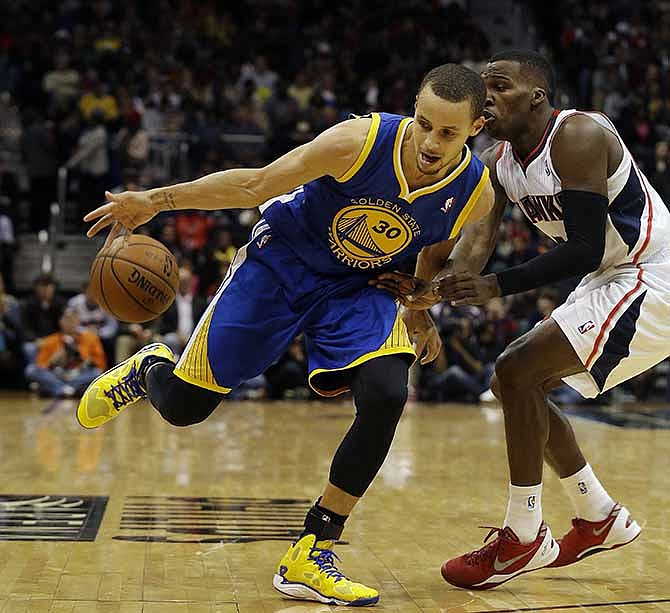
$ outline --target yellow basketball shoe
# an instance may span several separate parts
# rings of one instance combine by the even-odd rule
[[[317,601],[328,604],[356,606],[375,605],[379,600],[379,593],[374,589],[352,581],[339,571],[335,565],[335,559],[339,559],[332,550],[333,541],[325,540],[316,542],[316,536],[308,533],[290,547],[282,559],[273,580],[273,586],[284,595],[297,599]]]
[[[89,428],[96,428],[114,418],[124,409],[147,396],[146,391],[140,381],[139,374],[140,368],[144,360],[149,357],[158,357],[174,362],[174,355],[168,346],[161,343],[154,343],[144,347],[124,361],[98,376],[88,387],[80,400],[77,411],[77,419],[82,427]]]

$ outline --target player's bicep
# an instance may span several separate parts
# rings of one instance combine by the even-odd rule
[[[607,168],[608,164],[607,155],[608,150],[606,137],[603,128],[592,119],[584,115],[577,115],[566,120],[559,130],[551,148],[552,163],[561,181],[562,190],[569,190],[589,192],[607,196]]]
[[[288,192],[299,186],[324,176],[341,177],[353,166],[365,143],[370,121],[360,120],[349,120],[336,125],[320,134],[312,141],[294,149],[258,171],[256,187],[259,201],[264,201],[277,195]]]
[[[493,187],[490,181],[487,181],[485,185],[465,223],[465,226],[475,224],[488,216],[493,211],[496,200],[496,195]]]

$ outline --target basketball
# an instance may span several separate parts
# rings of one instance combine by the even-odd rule
[[[162,243],[148,236],[131,234],[118,237],[98,253],[92,263],[90,275],[90,287],[100,306],[120,321],[131,323],[140,323],[154,319],[167,310],[174,301],[178,284],[178,267],[174,256]]]

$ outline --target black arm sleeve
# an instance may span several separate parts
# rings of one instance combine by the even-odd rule
[[[584,275],[597,269],[602,259],[605,248],[605,238],[608,208],[608,200],[605,196],[592,192],[572,190],[563,190],[557,197],[562,207],[567,240],[545,253],[522,264],[497,273],[497,280],[503,296],[522,292],[577,275]]]

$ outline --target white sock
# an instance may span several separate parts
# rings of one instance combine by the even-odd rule
[[[503,526],[511,528],[522,543],[529,543],[535,540],[542,521],[541,499],[542,483],[532,486],[517,486],[510,484],[509,489],[509,499],[507,511]]]
[[[604,488],[595,475],[590,465],[588,463],[575,474],[560,480],[572,502],[578,517],[590,521],[601,521],[609,515],[615,503]]]

